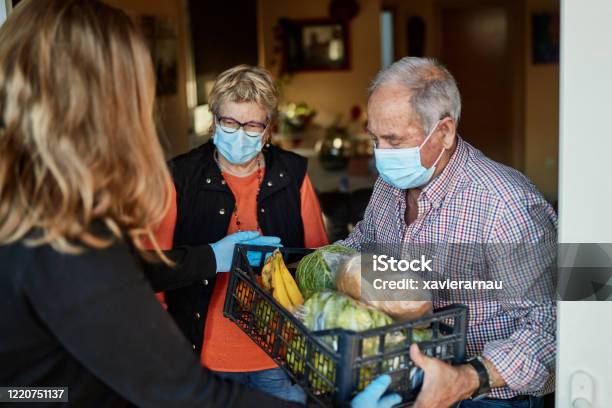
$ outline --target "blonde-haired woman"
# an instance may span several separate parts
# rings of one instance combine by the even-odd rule
[[[318,247],[328,243],[317,198],[307,172],[307,159],[270,144],[271,132],[277,111],[278,97],[276,88],[270,75],[266,70],[254,66],[240,65],[223,72],[217,79],[209,97],[209,103],[214,119],[211,141],[171,161],[170,166],[176,188],[176,199],[156,236],[167,248],[177,245],[200,245],[216,241],[229,234],[248,229],[279,237],[283,245],[291,247]],[[222,315],[229,274],[219,273],[215,278],[164,293],[168,310],[188,338],[204,365],[218,374],[287,400],[304,401],[306,396],[299,387],[293,384],[269,357],[236,326]]]
[[[172,185],[156,135],[152,115],[155,89],[152,65],[146,47],[126,14],[94,0],[28,0],[21,2],[0,30],[0,265],[0,303],[3,309],[0,323],[0,386],[67,386],[70,392],[63,395],[75,406],[124,406],[126,400],[138,406],[161,407],[298,406],[220,379],[202,367],[184,337],[154,297],[153,289],[166,289],[214,277],[217,268],[227,268],[234,243],[257,237],[257,232],[243,232],[211,245],[178,249],[165,255],[158,250],[153,256],[143,250],[143,238],[153,240],[150,227],[159,223],[171,204]],[[143,258],[155,256],[167,263],[147,263]],[[177,268],[169,271],[170,258],[176,262]]]

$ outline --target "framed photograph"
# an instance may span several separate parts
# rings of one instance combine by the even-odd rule
[[[559,63],[560,37],[560,23],[559,14],[547,13],[541,14],[534,14],[532,18],[532,58],[534,64],[552,64]]]
[[[309,71],[322,71],[345,70],[350,69],[350,60],[349,53],[350,47],[349,40],[348,25],[329,19],[319,19],[315,20],[285,20],[283,29],[285,42],[284,49],[285,66],[288,72]]]

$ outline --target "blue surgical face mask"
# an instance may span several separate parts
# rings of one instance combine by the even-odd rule
[[[435,167],[441,158],[444,151],[444,148],[432,166],[428,169],[422,166],[421,162],[420,151],[433,134],[440,122],[437,122],[429,134],[420,146],[411,148],[385,149],[375,149],[376,166],[381,178],[390,185],[400,189],[409,189],[421,187],[430,181],[435,171]]]
[[[262,140],[262,136],[251,137],[246,134],[242,128],[232,133],[225,132],[221,126],[217,124],[213,138],[213,142],[222,156],[232,164],[242,164],[246,163],[255,157],[261,150],[263,146]]]

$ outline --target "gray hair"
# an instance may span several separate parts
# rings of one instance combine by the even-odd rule
[[[378,73],[369,89],[369,97],[380,86],[384,84],[396,84],[408,88],[411,93],[410,103],[418,117],[425,132],[429,133],[437,122],[445,117],[451,117],[458,124],[461,111],[461,97],[455,80],[449,71],[441,64],[434,59],[413,57],[404,57]]]

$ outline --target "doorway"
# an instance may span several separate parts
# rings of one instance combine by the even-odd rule
[[[466,140],[492,159],[523,171],[523,61],[522,50],[524,37],[522,18],[514,18],[521,13],[519,2],[496,0],[451,1],[441,0],[438,4],[440,31],[440,58],[456,78],[462,97],[463,112],[459,126],[459,134]]]

